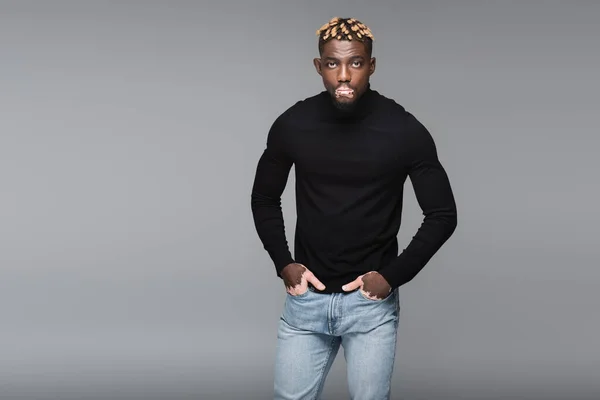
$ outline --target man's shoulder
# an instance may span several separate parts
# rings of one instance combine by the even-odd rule
[[[322,103],[323,93],[318,94],[298,100],[279,114],[272,123],[269,136],[281,138],[280,140],[285,140],[295,133],[304,128],[312,126],[318,111],[320,107],[319,103]]]
[[[316,115],[316,114],[323,103],[325,92],[321,92],[298,100],[286,109],[279,115],[278,119],[287,121],[296,120],[304,121]]]
[[[403,105],[394,99],[381,94],[377,92],[378,102],[378,107],[377,118],[378,124],[392,129],[400,138],[411,139],[420,139],[429,136],[429,132],[422,122],[408,109]]]
[[[378,91],[375,91],[376,97],[378,102],[377,107],[379,116],[386,116],[393,119],[400,120],[404,120],[412,116],[408,110],[400,103],[395,99],[386,95],[385,95]]]

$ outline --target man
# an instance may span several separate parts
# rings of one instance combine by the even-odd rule
[[[389,399],[394,360],[399,309],[398,288],[413,279],[416,275],[454,232],[457,222],[455,201],[447,175],[438,158],[434,141],[424,126],[404,108],[371,88],[369,79],[375,70],[376,59],[372,57],[373,36],[369,28],[356,19],[334,18],[318,30],[320,57],[314,60],[315,67],[323,81],[325,90],[290,107],[277,118],[269,131],[266,148],[258,163],[252,194],[251,206],[257,233],[274,263],[277,276],[283,280],[287,293],[279,324],[274,387],[276,399],[298,400],[319,398],[327,375],[341,345],[344,349],[349,389],[353,400]],[[407,247],[398,255],[397,235],[400,227],[404,184],[407,177],[411,180],[416,197],[424,215],[424,221]],[[281,200],[291,166],[295,165],[297,220],[293,258],[285,235]]]

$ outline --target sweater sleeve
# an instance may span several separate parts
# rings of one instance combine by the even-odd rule
[[[388,282],[393,289],[405,284],[414,278],[454,232],[457,225],[457,208],[447,173],[439,161],[434,141],[428,130],[412,115],[408,114],[409,128],[405,143],[407,150],[407,160],[406,167],[419,205],[422,210],[424,218],[421,225],[407,247],[388,265],[383,266],[379,272]]]
[[[287,242],[281,204],[281,196],[286,186],[290,170],[293,163],[286,148],[287,144],[285,138],[287,133],[283,114],[275,120],[268,133],[266,147],[258,162],[251,194],[251,208],[256,231],[265,249],[271,258],[275,266],[277,276],[281,277],[280,272],[288,264],[294,262]]]

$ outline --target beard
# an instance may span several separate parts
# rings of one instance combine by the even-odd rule
[[[335,108],[341,111],[346,112],[351,112],[355,109],[357,101],[356,100],[348,101],[340,101],[333,96],[332,97],[332,101]]]
[[[352,112],[356,107],[357,101],[358,103],[359,96],[355,97],[351,99],[337,98],[335,94],[335,88],[329,91],[331,101],[333,105],[337,110],[348,113]]]

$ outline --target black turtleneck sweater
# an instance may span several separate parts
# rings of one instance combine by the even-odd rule
[[[293,262],[304,264],[326,286],[325,293],[342,292],[341,286],[369,271],[378,271],[394,289],[413,279],[453,233],[457,223],[456,205],[447,175],[438,158],[435,144],[429,132],[415,117],[394,101],[369,88],[352,112],[343,112],[334,107],[329,94],[325,91],[296,103],[277,118],[268,133],[266,148],[258,163],[251,198],[251,204],[256,230],[275,267],[278,277],[283,267]],[[424,216],[423,222],[407,247],[399,255],[397,237],[401,223],[404,184],[408,176]],[[291,253],[285,234],[281,199],[292,164],[295,168],[297,220],[295,234],[294,257]]]

